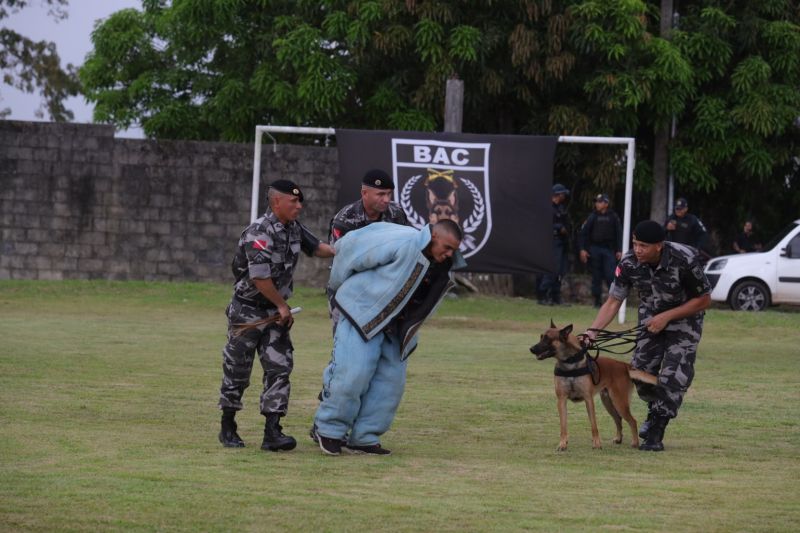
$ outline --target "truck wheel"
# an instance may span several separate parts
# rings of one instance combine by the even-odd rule
[[[746,280],[735,285],[731,293],[729,301],[731,309],[738,311],[759,311],[763,310],[770,305],[770,296],[767,287],[761,282],[753,280]]]

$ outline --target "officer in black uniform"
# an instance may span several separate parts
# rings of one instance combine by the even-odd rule
[[[609,196],[601,193],[594,198],[594,209],[582,226],[578,237],[581,262],[585,264],[588,262],[592,276],[591,292],[594,299],[594,307],[599,308],[601,304],[603,280],[609,289],[614,278],[614,269],[621,256],[622,228],[620,218],[609,206]]]
[[[538,285],[538,303],[544,305],[555,305],[562,304],[561,289],[561,282],[568,269],[568,252],[569,238],[572,227],[565,203],[570,191],[563,184],[555,183],[552,188],[553,244],[553,253],[556,259],[556,272],[543,274]]]
[[[224,447],[244,447],[244,443],[237,433],[235,413],[242,408],[242,396],[249,383],[256,350],[263,368],[263,390],[260,400],[260,411],[266,418],[262,449],[273,451],[293,449],[296,445],[295,439],[283,434],[279,421],[287,412],[290,390],[289,377],[293,367],[293,348],[289,333],[293,320],[287,301],[292,295],[294,273],[301,250],[309,256],[332,257],[335,252],[330,245],[321,242],[296,220],[302,208],[303,194],[297,185],[288,180],[277,180],[270,184],[268,191],[269,207],[264,215],[247,227],[241,235],[232,264],[235,281],[232,300],[226,310],[228,321],[228,340],[223,352],[223,376],[218,407],[223,411],[219,439]],[[273,323],[253,325],[271,317],[276,317]],[[235,327],[248,324],[252,326],[239,333]]]
[[[698,217],[688,212],[688,203],[685,198],[678,198],[675,203],[674,208],[674,213],[669,216],[664,225],[666,232],[666,240],[691,246],[700,251],[706,243],[707,232],[705,227]]]

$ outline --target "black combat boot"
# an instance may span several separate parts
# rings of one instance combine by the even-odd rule
[[[645,421],[639,429],[638,436],[643,439],[646,439],[650,428],[653,422],[655,415],[650,405],[648,405],[648,412],[647,417]]]
[[[236,410],[232,409],[223,409],[221,424],[221,430],[218,437],[224,447],[235,448],[245,447],[245,444],[237,433],[237,426],[235,419]]]
[[[650,425],[645,442],[639,445],[639,450],[648,451],[664,451],[663,440],[666,426],[668,425],[670,419],[666,417],[658,415],[654,415],[653,419]]]
[[[270,413],[266,418],[264,437],[261,447],[261,449],[270,451],[291,450],[296,447],[296,441],[293,437],[282,434],[282,428],[279,422],[281,415],[277,413]]]

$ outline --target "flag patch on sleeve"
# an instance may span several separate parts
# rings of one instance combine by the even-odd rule
[[[255,240],[253,243],[252,247],[255,249],[262,250],[267,250],[268,246],[268,241],[266,240]]]

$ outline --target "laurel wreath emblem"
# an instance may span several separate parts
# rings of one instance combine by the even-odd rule
[[[400,198],[400,203],[403,210],[407,216],[411,225],[418,229],[421,228],[425,225],[424,221],[414,209],[411,204],[410,199],[411,190],[416,182],[423,176],[417,175],[410,178],[408,182],[403,187]]]

